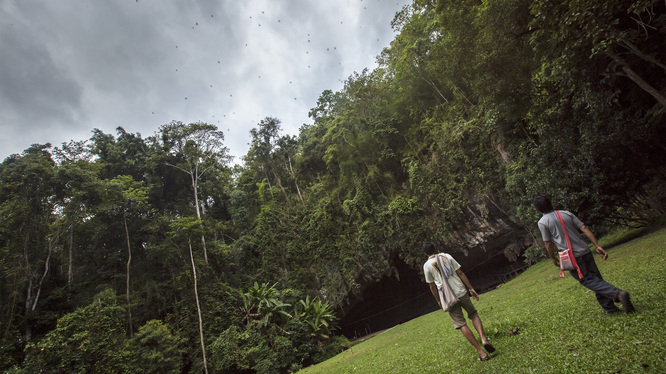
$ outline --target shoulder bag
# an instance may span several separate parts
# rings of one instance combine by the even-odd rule
[[[563,220],[559,211],[555,211],[562,226],[564,234],[567,244],[567,249],[563,251],[559,252],[559,256],[561,272],[561,277],[564,278],[564,271],[567,270],[568,271],[577,270],[580,279],[583,279],[583,276],[577,263],[572,249],[571,243],[568,236]]]
[[[445,311],[449,311],[452,306],[459,302],[459,300],[455,295],[448,281],[448,275],[450,275],[452,271],[448,259],[444,256],[445,255],[441,253],[436,255],[436,260],[442,280],[442,285],[438,288],[438,292],[442,309]]]

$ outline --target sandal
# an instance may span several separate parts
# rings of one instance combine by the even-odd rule
[[[489,355],[484,356],[486,357],[482,357],[480,354],[478,360],[481,361],[486,361],[490,359],[492,357]]]
[[[484,349],[489,353],[491,353],[495,352],[495,349],[493,345],[492,344],[488,342],[489,343],[483,344]]]

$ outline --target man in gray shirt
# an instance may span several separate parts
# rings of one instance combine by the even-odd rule
[[[595,250],[605,261],[609,256],[598,243],[592,232],[573,214],[567,211],[559,211],[565,226],[576,262],[582,274],[582,279],[579,275],[577,270],[573,270],[569,273],[584,286],[594,292],[598,302],[607,313],[615,313],[619,311],[614,302],[621,302],[626,313],[631,313],[635,310],[628,293],[603,280],[590,249],[580,234],[581,231],[595,246]],[[563,251],[568,248],[562,225],[549,199],[544,196],[537,196],[532,201],[535,208],[543,214],[542,218],[537,222],[547,251],[555,266],[560,267],[559,256],[555,252]]]

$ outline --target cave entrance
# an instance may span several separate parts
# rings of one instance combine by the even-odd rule
[[[340,322],[341,333],[349,339],[353,339],[368,335],[389,328],[430,312],[435,311],[438,307],[436,302],[426,284],[422,279],[421,271],[414,270],[397,257],[394,261],[398,276],[385,276],[379,281],[370,285],[365,289],[361,298],[345,315]]]

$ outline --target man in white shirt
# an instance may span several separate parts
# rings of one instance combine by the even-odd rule
[[[448,312],[453,322],[455,328],[460,330],[465,337],[478,352],[480,361],[486,361],[491,357],[482,349],[472,331],[467,325],[462,311],[464,308],[467,313],[467,318],[471,320],[473,325],[480,337],[481,343],[488,353],[492,353],[496,350],[489,342],[485,336],[481,320],[471,300],[469,294],[478,301],[479,299],[478,295],[471,285],[468,279],[462,270],[460,265],[451,255],[444,253],[439,254],[446,257],[447,261],[450,265],[451,269],[440,269],[437,265],[436,257],[438,253],[435,247],[432,243],[423,243],[422,251],[429,257],[423,266],[426,282],[441,309],[442,305],[439,296],[438,288],[442,287],[443,281],[447,281],[456,297],[460,300],[458,303],[449,308]]]

